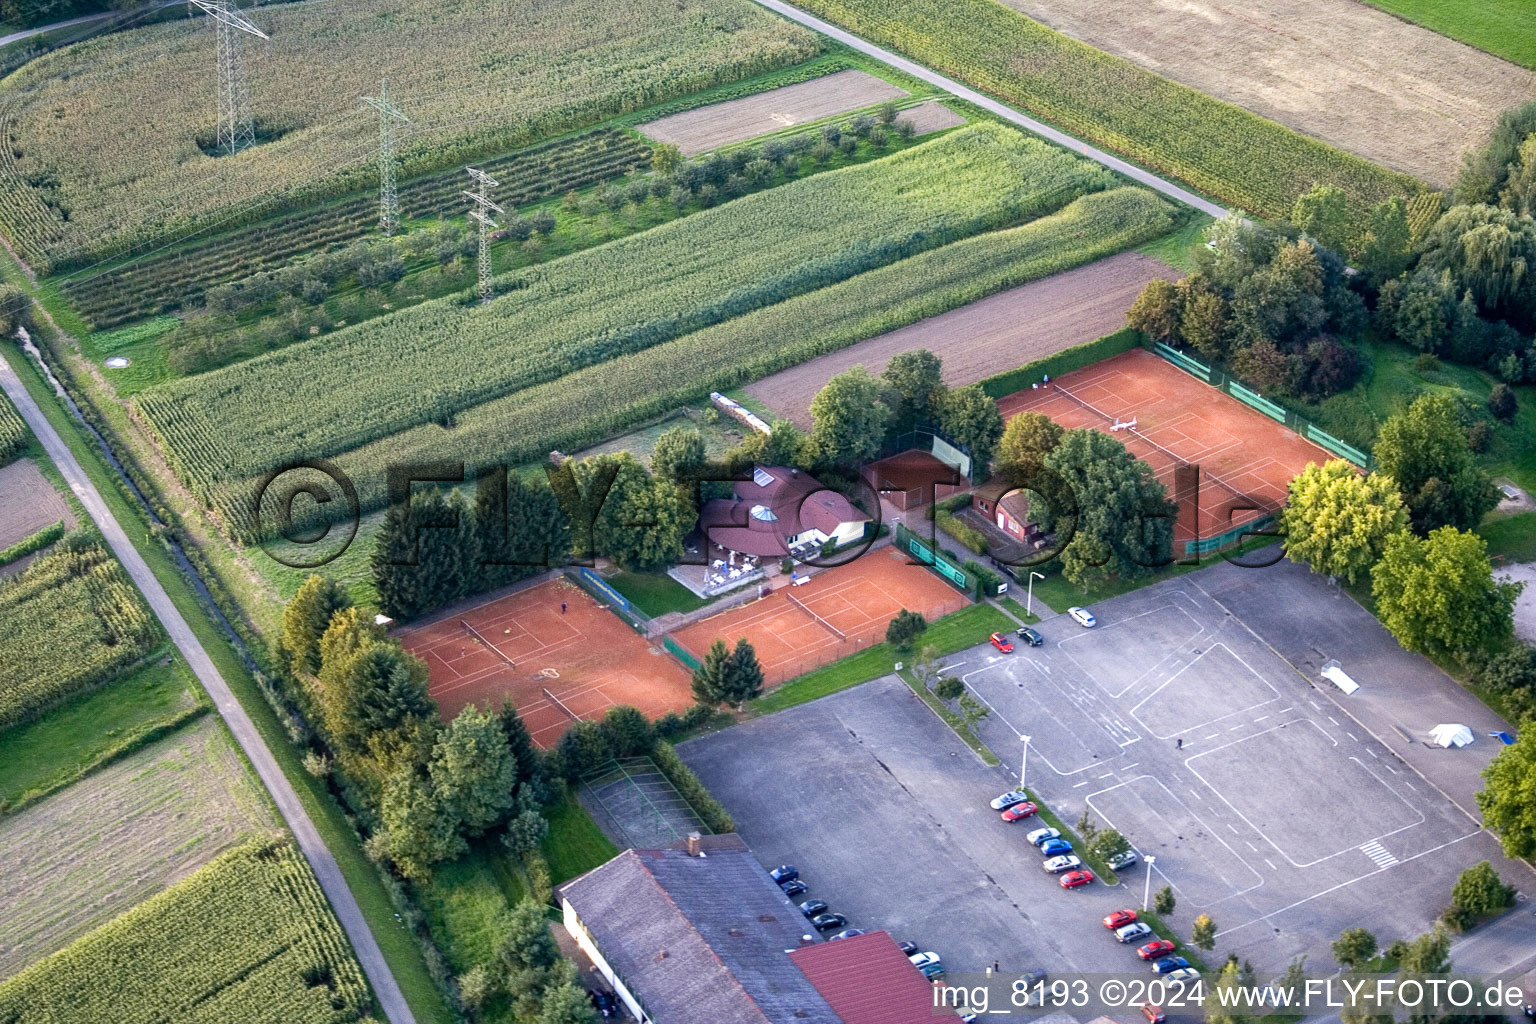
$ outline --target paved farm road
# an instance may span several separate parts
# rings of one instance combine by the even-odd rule
[[[391,1024],[415,1024],[415,1020],[338,866],[256,728],[223,679],[195,635],[123,531],[66,445],[45,417],[8,362],[0,358],[0,384],[86,510],[209,695],[219,713],[255,769],[312,868],[353,947],[383,1011]]]
[[[1219,219],[1227,216],[1229,211],[1164,179],[1027,116],[960,83],[861,38],[779,0],[754,0],[766,8],[884,62],[982,108],[1018,126],[1078,153],[1175,200]]]

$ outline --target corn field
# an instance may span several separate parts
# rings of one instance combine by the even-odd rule
[[[808,60],[821,50],[816,36],[743,0],[646,0],[620,5],[592,0],[544,0],[491,4],[418,0],[363,0],[340,13],[332,4],[295,3],[263,7],[251,15],[272,41],[248,40],[245,57],[258,144],[236,156],[211,155],[216,123],[212,33],[203,19],[165,23],[83,42],[32,61],[9,79],[0,110],[0,229],[41,272],[69,269],[217,222],[310,205],[319,198],[358,190],[375,182],[376,119],[358,99],[377,90],[381,69],[389,69],[391,98],[413,121],[396,145],[405,178],[508,151],[664,101]]]
[[[1411,176],[1395,173],[1058,33],[992,0],[807,0],[801,6],[875,42],[881,43],[1152,169],[1175,176],[1227,202],[1266,217],[1287,217],[1297,197],[1319,182],[1342,188],[1360,210],[1395,195],[1412,196],[1426,188]]]
[[[297,255],[325,249],[376,232],[379,212],[377,195],[372,192],[288,215],[110,269],[62,282],[62,290],[72,305],[99,331],[201,301],[208,286],[284,265]],[[508,208],[544,199],[628,173],[649,161],[652,149],[645,143],[614,128],[602,128],[573,137],[555,140],[479,165],[499,181],[495,198]],[[460,192],[469,178],[457,168],[400,185],[399,194],[403,215],[409,219],[462,214],[465,203]]]
[[[0,466],[10,463],[27,445],[29,440],[29,433],[25,423],[16,409],[4,396],[0,394]]]
[[[470,465],[515,464],[544,457],[551,450],[574,451],[710,392],[737,385],[1020,284],[1084,264],[1164,234],[1172,227],[1172,208],[1144,189],[1124,187],[1084,196],[1058,212],[1014,228],[979,235],[893,263],[641,351],[577,371],[472,408],[459,415],[451,431],[429,423],[342,454],[336,463],[354,480],[365,508],[383,504],[386,467],[394,463],[463,460]],[[248,529],[253,492],[249,481],[222,483],[211,490],[211,500],[227,520]]]
[[[189,877],[0,985],[0,1019],[9,1024],[250,1024],[345,1024],[370,1020],[371,995],[349,945],[306,862],[288,842],[258,840],[224,854]]]
[[[203,495],[216,483],[245,479],[301,459],[333,455],[427,423],[449,429],[457,415],[481,403],[634,352],[979,232],[1000,228],[1058,209],[1084,192],[1114,185],[1108,171],[1007,128],[989,123],[961,130],[877,161],[814,175],[588,250],[496,278],[497,300],[483,307],[465,295],[432,301],[227,367],[151,389],[135,398],[185,480]]]
[[[80,690],[105,684],[148,653],[160,639],[160,631],[123,569],[99,543],[81,535],[66,536],[52,552],[32,563],[22,573],[0,583],[0,729],[27,721]]]

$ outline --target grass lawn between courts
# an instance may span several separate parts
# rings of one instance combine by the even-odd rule
[[[540,847],[549,865],[552,884],[559,885],[605,863],[621,851],[605,836],[582,807],[570,795],[544,810],[550,828]]]
[[[1170,564],[1141,579],[1113,579],[1091,586],[1086,590],[1065,579],[1058,570],[1049,571],[1044,579],[1035,581],[1034,600],[1045,604],[1054,611],[1061,613],[1074,606],[1085,606],[1122,595],[1152,584],[1175,578],[1202,567],[1214,564],[1221,559],[1238,559],[1245,553],[1274,544],[1278,538],[1272,536],[1255,536],[1222,552],[1203,556],[1198,564]]]
[[[699,598],[665,573],[638,573],[622,571],[613,576],[605,578],[605,582],[647,616],[653,618],[672,612],[691,612],[707,606],[710,602]]]
[[[0,346],[0,356],[10,364],[94,484],[104,502],[150,568],[252,720],[336,860],[419,1024],[449,1024],[454,1019],[444,996],[429,974],[420,947],[397,918],[394,907],[374,866],[366,858],[342,810],[327,791],[324,781],[313,778],[303,769],[301,757],[226,638],[211,621],[186,578],[178,570],[166,548],[150,539],[149,526],[141,509],[127,499],[95,443],[66,412],[30,360],[14,346]],[[11,270],[11,261],[0,258],[0,264]]]
[[[209,709],[184,662],[168,643],[153,653],[149,663],[126,676],[56,708],[40,718],[0,733],[0,807],[13,812],[63,787],[152,740]]]
[[[862,651],[813,671],[769,691],[749,704],[751,715],[767,714],[813,700],[891,673],[897,661],[910,661],[916,654],[899,655],[888,643],[883,641]],[[1014,621],[990,603],[968,606],[932,623],[915,645],[918,650],[931,644],[941,654],[950,654],[985,641],[992,632],[1009,630]]]

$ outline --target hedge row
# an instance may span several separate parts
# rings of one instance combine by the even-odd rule
[[[1064,350],[1016,369],[985,379],[981,384],[986,394],[995,399],[1020,391],[1047,375],[1055,377],[1087,366],[1143,345],[1143,339],[1140,333],[1129,328],[1123,329],[1087,343]]]
[[[711,831],[718,834],[735,832],[736,828],[734,821],[726,810],[713,796],[677,753],[670,743],[658,739],[651,753],[651,760],[668,780],[688,802]]]

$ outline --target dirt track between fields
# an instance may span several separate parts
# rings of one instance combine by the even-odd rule
[[[1014,288],[909,326],[867,340],[772,375],[745,387],[747,393],[805,429],[811,428],[810,403],[816,392],[834,375],[859,363],[878,375],[892,356],[911,349],[926,348],[943,358],[943,378],[950,386],[963,386],[1100,337],[1124,327],[1125,313],[1146,283],[1155,278],[1177,279],[1180,273],[1155,259],[1135,253],[1125,253]]]
[[[1536,73],[1351,0],[1002,0],[1008,6],[1059,31],[1156,72],[1396,170],[1409,173],[1439,188],[1452,184],[1464,150],[1483,144],[1500,111],[1536,97]]]
[[[803,82],[665,117],[637,126],[640,133],[658,143],[676,143],[686,156],[797,125],[908,96],[907,92],[863,71],[846,70]]]
[[[67,528],[74,526],[74,518],[67,504],[41,472],[33,460],[24,457],[0,468],[0,551],[63,519]],[[19,572],[19,566],[15,563],[4,568]],[[10,574],[0,570],[0,575]]]

